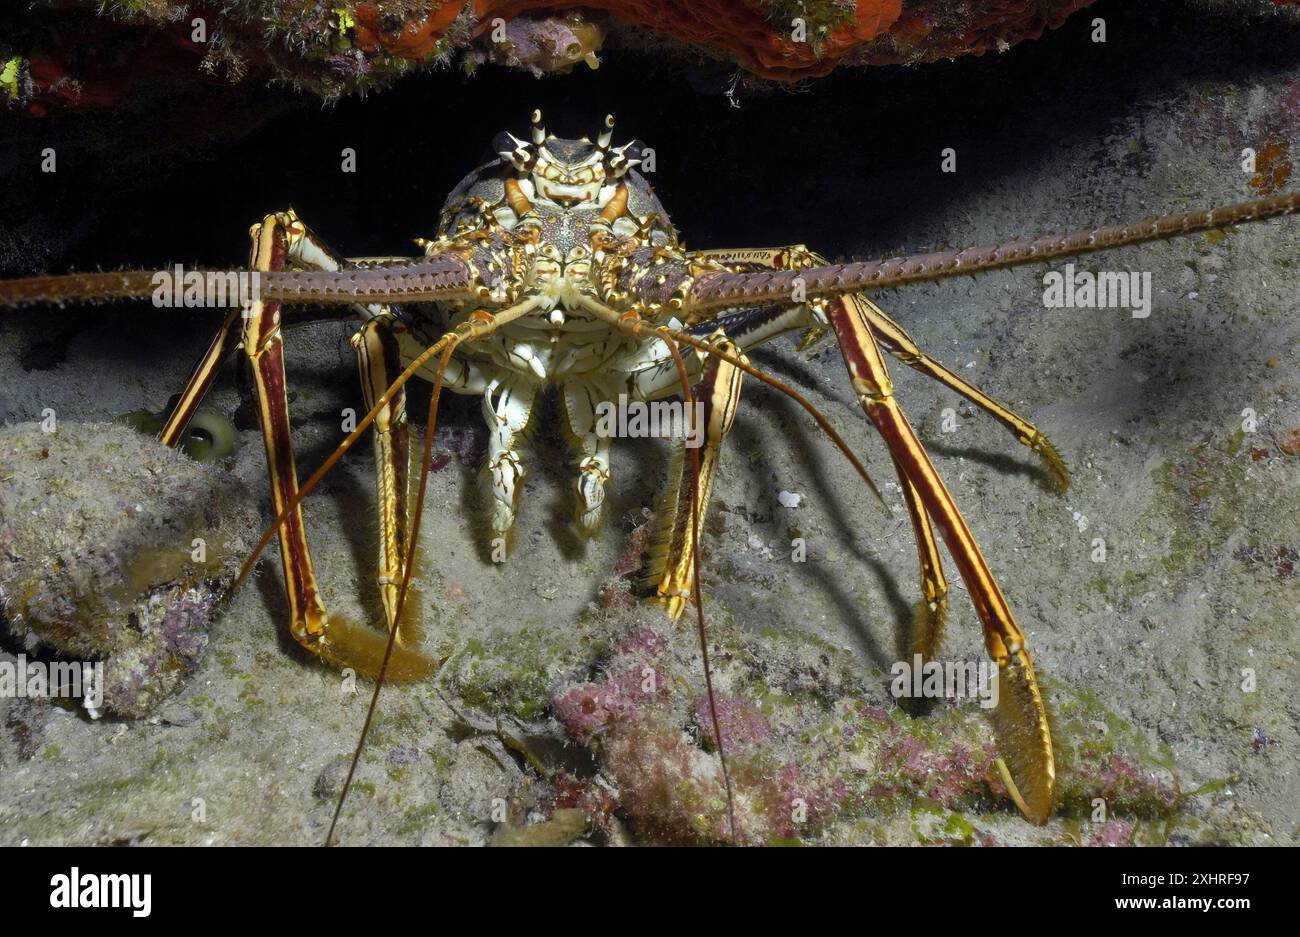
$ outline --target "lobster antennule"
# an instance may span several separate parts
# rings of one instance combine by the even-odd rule
[[[913,255],[886,260],[847,263],[801,269],[751,273],[706,272],[700,275],[688,293],[687,304],[692,311],[784,300],[800,288],[807,297],[843,294],[968,274],[984,270],[1024,264],[1190,234],[1300,212],[1300,193],[1288,193],[1207,210],[1156,216],[1135,222],[962,250]]]

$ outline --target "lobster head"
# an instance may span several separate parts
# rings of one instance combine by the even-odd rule
[[[587,136],[577,140],[560,139],[545,131],[540,110],[535,110],[532,115],[530,141],[524,141],[507,132],[497,137],[494,147],[499,155],[519,172],[520,182],[533,190],[527,195],[566,207],[596,201],[603,187],[620,179],[641,162],[642,143],[632,141],[620,147],[611,147],[614,122],[612,115],[606,115],[603,128],[594,144]]]

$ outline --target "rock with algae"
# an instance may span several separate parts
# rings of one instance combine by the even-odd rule
[[[651,842],[775,844],[860,842],[959,845],[1016,843],[1110,845],[1139,843],[1251,841],[1253,826],[1246,818],[1221,816],[1179,790],[1171,759],[1085,693],[1053,689],[1060,781],[1057,813],[1044,829],[1019,819],[998,776],[993,732],[977,705],[945,703],[924,717],[910,718],[889,697],[886,677],[872,677],[850,654],[807,635],[745,632],[722,620],[709,625],[717,721],[728,757],[736,828],[730,832],[726,793],[694,629],[671,626],[655,608],[618,614],[608,654],[594,676],[557,685],[552,711],[573,742],[594,752],[602,776],[617,793],[617,811],[638,839]]]
[[[661,58],[671,55],[687,69],[709,62],[771,81],[796,81],[826,75],[838,66],[926,62],[1004,49],[1059,25],[1094,0],[585,0],[308,0],[242,0],[215,5],[186,0],[32,0],[20,15],[0,18],[0,106],[21,107],[38,116],[62,109],[121,106],[163,84],[272,81],[289,83],[328,98],[374,90],[415,69],[495,62],[541,75],[567,72],[580,62],[594,67],[607,35],[616,39],[618,49]],[[88,37],[98,54],[84,55]]]
[[[32,651],[41,648],[76,659],[103,661],[103,709],[134,718],[149,713],[196,668],[207,645],[207,632],[220,598],[255,540],[259,518],[238,487],[216,468],[199,464],[124,426],[113,424],[75,424],[59,421],[51,433],[35,422],[0,428],[0,606],[10,634]]]
[[[571,629],[502,627],[465,639],[453,622],[445,635],[444,687],[484,737],[495,735],[519,758],[525,772],[508,796],[509,818],[496,830],[493,842],[513,845],[594,842],[791,844],[1072,845],[1260,844],[1270,839],[1263,822],[1234,804],[1228,779],[1200,779],[1198,790],[1185,789],[1169,748],[1112,711],[1091,692],[1044,681],[1053,715],[1059,777],[1057,810],[1044,828],[1021,819],[1000,780],[994,731],[975,700],[943,702],[916,719],[899,707],[887,690],[891,679],[842,649],[805,632],[737,627],[717,601],[710,603],[709,645],[718,725],[715,733],[694,627],[669,624],[659,607],[640,605],[626,585],[648,528],[640,527],[596,598]],[[729,758],[737,831],[730,835],[726,797],[716,739],[719,732]]]

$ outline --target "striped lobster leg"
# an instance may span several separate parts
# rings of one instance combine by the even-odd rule
[[[378,549],[378,581],[388,626],[395,627],[399,594],[405,571],[405,561],[410,544],[410,429],[406,411],[406,393],[403,387],[380,409],[375,421],[374,444],[380,541]],[[367,321],[351,339],[357,357],[366,409],[371,410],[403,368],[393,314],[387,312]],[[419,641],[418,601],[413,597],[414,587],[408,587],[408,595],[403,604],[403,621],[397,640],[409,645]]]
[[[999,668],[999,700],[994,716],[1002,752],[1009,762],[1012,798],[1031,822],[1044,823],[1051,812],[1055,795],[1056,767],[1046,708],[1023,635],[966,522],[893,396],[892,384],[866,315],[852,297],[839,297],[826,302],[827,316],[838,341],[856,395],[867,415],[885,441],[915,498],[934,521],[966,584],[983,626],[987,651]]]
[[[187,426],[214,383],[222,365],[239,346],[245,335],[245,310],[235,307],[228,315],[197,364],[159,434],[160,441],[172,448],[182,444]],[[291,210],[274,216],[286,230],[284,259],[279,270],[287,267],[338,271],[343,265],[330,249],[299,221],[295,213]],[[366,307],[359,305],[352,312],[365,313]],[[256,238],[256,226],[249,233]]]
[[[257,298],[243,310],[241,342],[253,371],[275,515],[286,515],[277,530],[289,607],[291,635],[304,647],[340,666],[354,667],[363,673],[377,673],[387,642],[383,635],[328,614],[320,594],[307,539],[305,521],[299,500],[299,485],[291,437],[287,400],[280,301]],[[252,242],[250,268],[262,274],[281,271],[291,264],[327,269],[338,263],[291,213],[270,214],[250,230]],[[433,662],[405,646],[395,648],[388,673],[392,679],[415,679],[432,671]],[[381,517],[390,516],[396,529],[398,511],[390,509],[396,496],[395,484],[388,489],[388,512],[381,505]],[[398,412],[397,399],[390,400],[385,414],[391,419]],[[379,459],[391,468],[398,458],[389,447],[390,459]],[[397,535],[390,530],[383,531],[386,539]],[[213,344],[210,354],[223,340],[219,337]],[[202,380],[203,362],[195,375]]]
[[[1039,455],[1052,487],[1061,493],[1069,488],[1069,472],[1058,451],[1045,434],[1032,423],[974,385],[966,381],[922,350],[904,328],[865,295],[859,293],[854,295],[876,338],[891,354],[909,367],[937,381],[963,397],[998,421],[1023,444]],[[826,266],[826,259],[801,244],[778,248],[698,251],[688,255],[691,260],[721,263],[734,270],[797,270]],[[801,324],[804,331],[799,344],[801,350],[811,346],[826,330],[826,324],[808,315]],[[741,347],[747,349],[771,336],[771,329],[757,335],[757,341],[740,341]]]
[[[239,345],[242,335],[242,309],[237,307],[231,310],[213,339],[208,349],[200,359],[159,434],[160,442],[171,448],[176,448],[184,441],[185,433],[191,420],[214,383],[222,365]]]
[[[281,323],[281,302],[256,299],[243,312],[242,346],[251,366],[257,394],[259,418],[263,434],[275,514],[279,515],[298,494],[298,480],[290,432]],[[291,511],[278,533],[290,614],[290,631],[297,641],[312,650],[324,640],[329,618],[321,598],[308,545],[303,515],[300,504]],[[288,264],[292,224],[297,220],[286,214],[272,214],[250,229],[252,244],[249,268],[261,272],[282,271]]]
[[[691,601],[700,546],[696,538],[703,525],[723,441],[731,429],[740,400],[742,371],[720,357],[710,356],[705,364],[702,377],[691,392],[701,421],[675,449],[670,480],[659,515],[660,523],[651,552],[649,580],[654,584],[656,600],[665,606],[671,618],[677,619]],[[712,345],[725,353],[739,355],[738,347],[720,330],[709,338]],[[690,449],[698,445],[698,456]],[[695,472],[696,457],[698,461],[698,479]]]

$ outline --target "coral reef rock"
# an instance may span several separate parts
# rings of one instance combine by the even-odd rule
[[[602,46],[673,59],[684,67],[737,66],[758,79],[783,82],[824,76],[839,66],[919,63],[1002,50],[1057,26],[1093,0],[585,0],[369,0],[244,0],[215,7],[192,0],[138,0],[106,4],[98,0],[33,0],[30,10],[0,14],[0,100],[39,115],[58,109],[108,107],[158,89],[159,83],[282,81],[329,97],[376,88],[415,68],[458,65],[468,71],[486,62],[524,69],[538,75],[598,66]]]
[[[886,691],[887,677],[871,678],[849,653],[807,635],[741,631],[715,606],[709,636],[715,706],[709,706],[695,629],[669,624],[657,609],[638,608],[608,619],[613,634],[608,652],[594,677],[561,683],[554,689],[553,713],[573,743],[592,751],[612,800],[601,809],[574,796],[553,798],[557,807],[584,806],[598,829],[616,809],[638,840],[657,843],[826,844],[868,841],[879,844],[995,845],[999,844],[1112,845],[1139,842],[1237,842],[1219,817],[1180,791],[1171,754],[1152,745],[1087,695],[1056,686],[1051,692],[1059,746],[1060,785],[1056,815],[1047,828],[1033,828],[1015,813],[997,769],[997,748],[990,724],[974,701],[947,701],[922,718],[903,713]],[[730,830],[727,787],[716,743],[719,732],[727,755],[736,829]]]
[[[194,670],[204,653],[215,608],[254,540],[259,516],[218,468],[202,465],[120,424],[20,423],[0,430],[0,603],[10,636],[22,640],[21,657],[44,652],[102,664],[101,705],[92,704],[90,688],[82,695],[93,716],[101,710],[133,718],[148,714]]]

